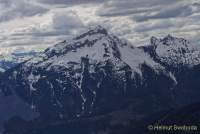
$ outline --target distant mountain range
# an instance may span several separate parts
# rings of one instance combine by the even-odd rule
[[[65,41],[61,42],[28,60],[9,69],[2,74],[0,80],[0,86],[2,93],[6,96],[18,96],[23,102],[27,103],[32,110],[40,114],[34,119],[30,121],[18,116],[10,119],[6,124],[4,128],[6,134],[55,134],[57,133],[62,134],[66,133],[75,134],[143,134],[152,133],[147,130],[148,124],[157,122],[161,119],[165,121],[163,118],[167,112],[169,117],[165,120],[170,119],[171,115],[168,111],[175,111],[190,105],[200,102],[200,51],[190,44],[187,40],[169,35],[162,39],[154,37],[151,38],[149,45],[140,47],[135,47],[130,43],[108,32],[105,28],[99,26],[80,35],[69,41]]]
[[[37,55],[38,52],[30,51],[32,52],[20,52],[8,54],[1,54],[0,57],[0,72],[4,72],[9,69],[17,65],[18,64],[23,62]]]

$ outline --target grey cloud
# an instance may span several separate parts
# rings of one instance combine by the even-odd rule
[[[146,21],[152,19],[164,19],[171,18],[180,17],[184,17],[189,16],[193,14],[192,6],[190,5],[178,5],[176,6],[175,6],[164,8],[159,11],[156,11],[158,12],[154,15],[149,15],[148,13],[144,15],[138,15],[133,17],[134,20],[139,22],[142,21]]]
[[[25,36],[40,37],[44,37],[42,38],[47,37],[52,37],[56,36],[69,35],[70,33],[70,31],[68,31],[60,30],[62,31],[56,30],[43,31],[38,29],[39,30],[34,31],[30,31],[27,33],[15,33],[10,36],[15,36],[15,37],[19,36],[17,37],[23,36],[21,37]]]
[[[106,0],[38,0],[39,2],[51,5],[60,4],[69,5],[78,4],[93,3],[102,2]]]
[[[44,26],[49,25],[46,27],[42,27],[43,25],[35,25],[33,29],[17,31],[13,34],[11,29],[11,35],[4,33],[0,33],[1,36],[5,34],[6,38],[0,38],[0,45],[13,47],[34,45],[38,47],[52,45],[56,42],[78,34],[80,30],[85,28],[84,22],[80,20],[86,20],[85,24],[89,26],[97,25],[99,24],[104,26],[116,35],[129,39],[135,44],[142,44],[147,41],[148,41],[151,36],[162,36],[168,33],[182,37],[188,37],[197,42],[199,37],[200,29],[198,28],[200,16],[200,3],[196,0],[121,0],[31,0],[0,0],[0,21],[11,20],[15,18],[21,18],[29,16],[33,16],[39,14],[46,14],[47,20],[44,20]],[[91,15],[89,10],[84,10],[85,7],[89,8],[91,2],[95,6],[91,8]],[[70,9],[75,9],[74,12],[69,12]],[[96,8],[96,14],[92,13]],[[81,12],[77,16],[75,12]],[[82,4],[89,4],[86,6]],[[50,16],[54,14],[52,18]],[[73,6],[78,5],[80,6]]]
[[[168,34],[180,35],[184,37],[185,33],[185,28],[190,26],[194,28],[187,29],[187,34],[195,31],[199,34],[200,29],[195,26],[198,25],[200,9],[200,2],[193,0],[189,1],[187,0],[122,0],[110,0],[103,5],[96,13],[97,15],[107,19],[108,20],[113,17],[126,17],[130,18],[134,23],[127,23],[127,27],[131,30],[126,32],[121,29],[127,29],[116,25],[110,27],[116,27],[115,29],[119,28],[119,35],[126,37],[134,41],[139,40],[148,40],[152,35],[156,35],[156,36]],[[123,18],[119,22],[123,23]],[[198,40],[193,38],[192,38],[192,40]],[[134,37],[137,39],[131,39]]]
[[[180,0],[122,0],[109,0],[103,4],[105,5],[97,11],[97,15],[104,16],[120,16],[133,14],[146,13],[148,12],[149,13],[157,10],[160,9],[161,6],[165,6],[174,4],[180,2]]]
[[[52,45],[57,42],[53,42],[55,41],[61,41],[58,39],[67,39],[72,37],[74,31],[82,30],[84,27],[83,23],[81,21],[76,14],[70,11],[62,11],[58,12],[55,12],[53,16],[52,17],[51,23],[45,28],[44,28],[39,25],[35,25],[34,27],[30,28],[28,28],[28,30],[21,29],[10,35],[9,34],[9,38],[4,38],[1,40],[0,38],[0,43],[1,47],[7,47],[28,46],[32,45],[36,46],[40,46],[42,44],[43,46],[47,46]],[[5,43],[8,41],[9,39],[9,43]]]
[[[38,5],[35,4],[30,2],[31,1],[23,0],[17,0],[13,1],[9,0],[1,0],[0,3],[1,6],[0,11],[1,9],[0,16],[0,22],[8,21],[16,18],[21,18],[26,17],[33,16],[37,14],[41,14],[46,12],[50,9],[48,9],[42,6]]]
[[[166,29],[174,26],[174,24],[172,22],[168,21],[158,21],[160,22],[156,22],[151,24],[147,23],[143,23],[136,25],[136,27],[134,29],[135,32],[140,32],[144,33],[145,32],[155,30],[153,31],[157,30]]]
[[[51,28],[50,32],[49,30],[45,32],[43,31],[37,32],[36,31],[35,36],[53,36],[72,35],[74,31],[77,31],[83,28],[84,28],[84,26],[82,22],[79,18],[74,12],[68,11],[63,11],[61,12],[55,12],[54,16],[52,18],[52,23],[50,27],[51,27],[50,30]]]
[[[116,0],[111,0],[109,1],[104,3],[104,7],[103,5],[96,13],[98,16],[107,17],[124,16],[128,16],[135,21],[139,22],[146,21],[152,19],[163,19],[179,17],[186,17],[192,15],[196,12],[200,12],[200,4],[191,0],[191,2],[189,2],[185,0],[150,0],[152,1],[146,0],[122,0],[124,1]]]
[[[12,5],[11,4],[11,0],[0,0],[0,4],[1,8],[4,7]]]
[[[83,27],[83,24],[79,18],[75,13],[71,12],[59,12],[61,13],[56,13],[53,17],[53,27],[56,29],[70,29]]]
[[[9,37],[5,40],[2,40],[0,43],[0,47],[8,47],[23,46],[37,45],[41,44],[42,41],[43,43],[43,39],[41,38],[39,39],[38,37],[37,39],[33,37],[25,36],[21,36],[16,38],[15,36],[11,36]]]
[[[103,10],[99,10],[97,13],[97,15],[105,17],[109,17],[122,16],[127,16],[131,14],[132,16],[132,14],[136,14],[148,12],[154,11],[154,9],[136,9],[138,8],[132,9],[124,9],[126,10],[122,9],[118,9],[118,10],[111,8],[110,8]]]
[[[112,0],[108,1],[106,4],[105,2],[105,6],[109,7],[109,6],[113,7],[122,8],[122,7],[133,8],[144,7],[142,8],[150,7],[154,6],[167,5],[179,2],[182,0],[122,0],[124,1],[120,0]]]
[[[84,26],[82,22],[76,14],[70,11],[64,11],[60,12],[55,12],[53,16],[52,17],[52,23],[49,24],[47,28],[43,29],[42,27],[36,25],[35,27],[29,28],[29,30],[27,31],[22,29],[20,32],[15,32],[17,33],[12,34],[12,36],[26,36],[43,37],[54,36],[71,35],[73,31],[74,30],[78,30],[84,28]]]

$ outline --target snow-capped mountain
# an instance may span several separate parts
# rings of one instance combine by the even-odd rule
[[[112,34],[110,34],[102,27],[99,26],[79,36],[70,41],[65,41],[58,44],[53,47],[49,48],[43,53],[37,57],[31,59],[10,71],[5,73],[10,82],[13,81],[12,86],[5,86],[4,92],[12,92],[13,88],[24,99],[30,104],[32,108],[41,111],[41,115],[44,112],[52,112],[54,116],[67,116],[72,115],[77,117],[82,115],[101,112],[98,109],[103,106],[108,108],[101,108],[102,111],[109,111],[112,109],[117,108],[117,106],[105,106],[108,105],[113,105],[117,99],[121,98],[130,92],[133,96],[134,89],[138,89],[144,86],[142,83],[148,84],[148,81],[145,81],[145,77],[149,77],[147,75],[146,69],[151,70],[151,77],[155,76],[157,78],[162,77],[172,85],[176,82],[172,74],[164,69],[164,67],[157,63],[146,53],[142,49],[135,48]],[[153,77],[151,81],[155,81]],[[1,86],[4,87],[5,83]],[[45,105],[42,103],[46,102]]]
[[[3,72],[17,65],[18,64],[23,62],[27,60],[36,55],[37,52],[23,52],[25,53],[20,52],[22,53],[18,53],[4,54],[0,55],[0,72]]]
[[[40,114],[40,119],[31,122],[27,129],[34,129],[33,126],[40,130],[42,127],[36,124],[46,124],[43,126],[53,125],[61,123],[62,128],[69,127],[70,131],[78,133],[76,127],[78,126],[87,134],[98,133],[105,130],[109,134],[117,130],[118,126],[123,126],[125,131],[135,127],[140,123],[144,124],[144,120],[157,118],[157,116],[151,116],[158,113],[162,113],[171,109],[181,107],[196,102],[200,101],[199,97],[200,93],[199,89],[200,71],[200,65],[199,50],[195,49],[187,40],[180,38],[173,37],[169,35],[162,39],[158,39],[152,36],[150,45],[136,48],[128,42],[110,33],[104,28],[98,26],[76,37],[69,41],[64,41],[59,43],[54,46],[47,49],[42,53],[10,69],[1,75],[0,86],[3,93],[8,96],[13,94],[18,96],[28,104],[34,110]],[[100,123],[105,125],[106,129],[100,125],[93,125]],[[121,133],[128,134],[120,129]],[[83,120],[89,124],[82,123]],[[29,134],[31,130],[26,130]],[[52,132],[45,131],[47,134]]]
[[[68,68],[73,65],[75,67],[80,68],[81,61],[84,57],[90,59],[90,64],[96,64],[102,62],[104,62],[112,58],[114,63],[115,62],[116,66],[122,66],[118,60],[122,60],[123,61],[130,66],[133,71],[137,73],[141,73],[140,65],[144,63],[156,69],[159,65],[151,59],[149,55],[143,52],[144,51],[133,47],[132,45],[127,43],[127,42],[121,40],[117,37],[111,34],[106,33],[108,32],[103,28],[99,26],[79,36],[68,42],[65,41],[58,44],[53,47],[49,48],[42,54],[38,57],[34,58],[30,60],[26,63],[25,64],[26,67],[32,66],[46,68],[44,69],[49,70],[56,67],[63,67]]]
[[[149,46],[145,47],[144,48],[151,53],[152,57],[161,63],[165,65],[170,66],[176,68],[183,67],[192,67],[196,65],[200,64],[200,50],[195,47],[193,46],[195,45],[190,44],[190,42],[185,39],[181,38],[177,38],[170,35],[169,35],[161,39],[157,39],[159,38],[153,37],[151,39],[151,43]],[[150,48],[149,50],[147,49]]]

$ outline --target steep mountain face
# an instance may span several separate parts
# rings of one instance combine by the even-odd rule
[[[199,101],[200,90],[199,92],[199,90],[200,86],[198,82],[200,78],[199,66],[200,62],[200,50],[198,49],[188,41],[182,38],[177,38],[170,35],[169,35],[161,39],[159,39],[155,37],[152,37],[151,40],[150,45],[141,47],[139,48],[150,54],[152,58],[163,66],[169,71],[171,71],[176,80],[177,84],[176,85],[173,89],[174,89],[174,94],[176,97],[176,103],[182,105],[180,104],[184,104],[186,105],[192,103],[190,102],[195,102]],[[187,97],[190,96],[190,99],[186,99],[184,98],[189,98]]]
[[[0,94],[0,110],[1,108],[0,117],[0,131],[2,134],[3,128],[3,126],[6,121],[15,116],[18,116],[28,121],[29,121],[39,116],[39,114],[31,109],[29,105],[22,100],[19,96],[15,95],[6,96],[1,93]]]
[[[14,116],[19,116],[27,120],[31,120],[37,117],[39,114],[31,109],[29,105],[23,101],[20,97],[15,94],[7,96],[4,95],[3,92],[0,92],[0,110],[1,108],[0,117],[0,132],[1,134],[3,130],[3,126],[4,122],[8,120]],[[6,54],[0,55],[0,74],[2,74],[7,70],[18,65],[19,64],[27,60],[36,55],[37,55],[37,52],[23,52],[25,53],[19,52],[14,52],[16,53]]]
[[[74,134],[82,132],[84,134],[114,133],[132,134],[132,129],[137,133],[145,133],[142,131],[148,124],[149,119],[154,120],[159,115],[167,111],[189,104],[200,101],[199,97],[200,93],[198,89],[200,88],[199,52],[190,45],[189,42],[181,38],[177,38],[170,36],[160,39],[152,37],[150,45],[138,48],[134,47],[129,43],[108,32],[103,28],[98,26],[69,41],[63,41],[54,46],[47,49],[39,55],[6,71],[2,76],[0,80],[1,91],[7,96],[14,95],[19,96],[22,100],[28,104],[33,111],[37,111],[40,115],[36,120],[29,122],[19,118],[15,118],[6,124],[7,133],[29,134],[33,132],[38,134],[43,133],[65,133],[68,131]]]

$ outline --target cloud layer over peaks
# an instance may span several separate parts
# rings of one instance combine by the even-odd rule
[[[151,36],[163,36],[170,34],[188,39],[195,44],[199,44],[200,42],[199,36],[200,30],[199,26],[200,24],[200,0],[120,0],[0,0],[0,47],[9,50],[9,47],[12,51],[20,47],[39,49],[43,49],[65,39],[71,38],[87,27],[97,25],[101,25],[105,27],[111,32],[129,40],[136,46],[147,44]]]

